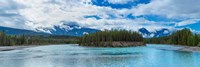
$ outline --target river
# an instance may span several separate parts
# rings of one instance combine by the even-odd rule
[[[87,47],[83,47],[71,44],[68,44],[64,45],[55,45],[41,46],[29,48],[25,48],[20,50],[6,51],[1,51],[0,54],[0,67],[200,67],[200,53],[198,52],[192,52],[176,51],[181,48],[180,47],[167,45],[163,45],[149,44],[146,46],[136,47],[116,48],[103,48]]]

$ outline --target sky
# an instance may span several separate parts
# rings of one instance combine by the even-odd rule
[[[199,32],[200,30],[200,5],[199,7],[200,0],[0,0],[0,26],[10,27],[24,29],[34,30],[37,28],[51,28],[56,25],[71,24],[76,24],[82,27],[86,27],[96,29],[102,30],[105,29],[124,29],[137,31],[140,28],[146,28],[149,30],[154,30],[164,28],[173,29],[177,29],[188,28],[195,32]]]

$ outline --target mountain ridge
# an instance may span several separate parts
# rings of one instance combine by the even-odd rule
[[[156,31],[151,32],[145,28],[141,28],[137,31],[139,32],[144,36],[142,37],[149,38],[154,37],[158,37],[167,36],[173,33],[174,32],[166,28],[163,28],[159,30],[154,30]]]
[[[89,34],[94,33],[98,31],[99,31],[101,30],[94,29],[83,27],[81,27],[77,25],[72,26],[70,25],[64,25],[60,26],[55,26],[52,28],[43,28],[35,29],[40,32],[41,32],[45,30],[47,34],[48,33],[55,35],[68,35],[77,36],[81,36],[85,34]]]
[[[52,28],[38,28],[35,30],[31,30],[19,29],[7,27],[4,27],[0,26],[0,31],[3,31],[8,34],[13,35],[24,35],[22,34],[29,35],[64,35],[77,36],[81,36],[85,34],[89,34],[94,33],[99,31],[101,30],[94,29],[83,27],[81,27],[77,25],[63,25],[61,26],[55,26]],[[170,30],[166,28],[161,28],[163,29],[153,31],[153,32],[148,30],[145,28],[139,28],[137,32],[138,32],[143,35],[144,38],[158,37],[167,36],[171,34],[172,34],[173,31],[170,31]]]

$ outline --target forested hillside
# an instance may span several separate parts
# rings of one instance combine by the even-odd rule
[[[8,35],[3,32],[0,32],[0,46],[8,46],[23,45],[38,45],[53,44],[61,44],[72,43],[76,43],[78,42],[78,38],[76,37],[70,36],[66,36],[58,35],[60,36],[56,35],[45,35],[47,36],[41,35]]]
[[[148,38],[144,41],[146,41],[146,43],[150,43],[165,44],[171,44],[180,45],[195,46],[200,46],[200,35],[198,34],[194,34],[188,29],[185,29],[178,31],[169,36],[154,38]]]

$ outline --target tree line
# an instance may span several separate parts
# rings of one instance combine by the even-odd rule
[[[90,45],[95,46],[101,46],[103,45],[102,42],[107,42],[111,43],[115,41],[122,41],[137,42],[143,42],[143,39],[142,34],[141,36],[138,32],[134,32],[125,30],[103,30],[105,31],[100,31],[93,34],[86,34],[80,38],[80,45],[85,46],[92,46]]]
[[[51,44],[76,44],[78,43],[83,46],[102,46],[102,42],[106,42],[111,43],[117,41],[135,42],[141,42],[145,41],[145,43],[163,44],[173,44],[178,45],[195,46],[200,46],[200,35],[198,34],[194,34],[188,29],[182,29],[168,36],[152,38],[147,38],[144,40],[142,36],[142,35],[137,32],[130,31],[124,30],[110,30],[100,31],[93,34],[85,34],[84,36],[80,37],[71,36],[61,35],[7,35],[6,33],[2,32],[0,32],[0,46],[7,46],[24,45],[34,45]]]
[[[8,46],[23,45],[37,45],[52,44],[59,44],[74,43],[78,43],[78,39],[79,38],[70,36],[58,35],[7,35],[6,33],[2,32],[0,32],[0,46]]]
[[[176,32],[169,36],[160,37],[154,38],[146,38],[145,41],[146,43],[150,43],[163,44],[172,44],[179,45],[194,46],[200,46],[200,35],[198,34],[193,34],[190,30],[185,28],[185,29],[180,30]]]

